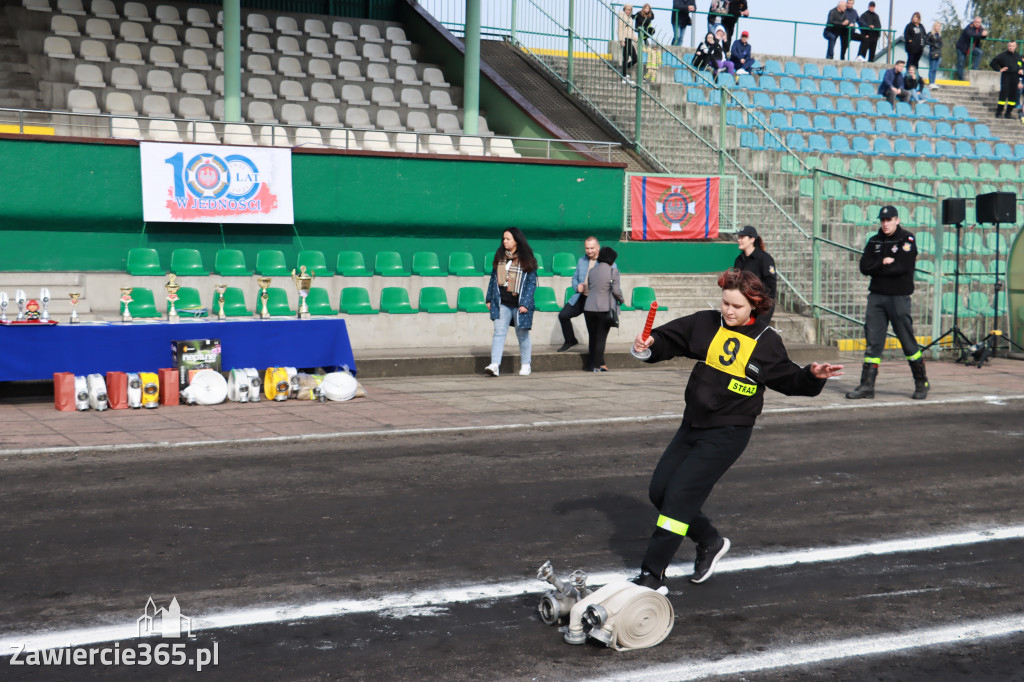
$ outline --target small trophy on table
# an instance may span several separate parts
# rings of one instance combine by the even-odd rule
[[[177,323],[180,319],[177,311],[175,307],[175,303],[179,298],[177,294],[181,286],[176,282],[176,276],[173,272],[169,274],[169,281],[164,285],[167,292],[168,310],[168,322],[173,323]]]
[[[300,299],[298,314],[298,319],[310,319],[310,314],[307,302],[307,298],[312,282],[315,277],[315,273],[307,273],[306,265],[301,265],[299,274],[293,269],[291,276],[297,288]]]
[[[40,291],[40,299],[42,302],[42,310],[40,315],[40,319],[45,322],[51,320],[48,311],[48,304],[51,298],[50,292],[48,288],[43,287]]]
[[[269,319],[268,301],[269,295],[267,290],[269,287],[272,279],[268,277],[257,277],[257,283],[261,290],[260,297],[260,308],[258,314],[259,319]]]
[[[128,323],[132,322],[132,318],[130,310],[130,304],[133,300],[131,296],[134,287],[120,287],[121,295],[120,300],[123,305],[122,314],[122,322]]]
[[[227,284],[217,284],[214,288],[218,297],[218,314],[217,316],[218,320],[225,320],[226,316],[224,311],[225,299],[224,295],[227,288]]]
[[[15,293],[15,298],[18,305],[18,311],[17,320],[24,320],[25,318],[24,310],[27,300],[24,290],[18,289]]]
[[[70,319],[70,324],[75,324],[80,322],[77,310],[77,305],[82,294],[78,292],[70,292],[69,295],[71,302],[72,309]]]
[[[9,304],[9,298],[7,292],[0,291],[0,323],[7,323],[8,319],[6,314],[6,310]]]

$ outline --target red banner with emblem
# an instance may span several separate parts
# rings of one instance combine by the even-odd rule
[[[682,178],[643,176],[630,176],[631,225],[631,240],[672,240],[717,238],[719,234],[719,177],[688,177]]]

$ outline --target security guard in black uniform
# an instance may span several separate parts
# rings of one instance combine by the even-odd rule
[[[1010,118],[1017,104],[1019,78],[1024,72],[1024,64],[1020,55],[1016,53],[1017,43],[1012,41],[1007,44],[1007,50],[993,58],[990,63],[991,69],[1001,72],[999,97],[995,114],[996,119],[1003,113],[1005,107],[1005,118]]]
[[[892,206],[885,206],[880,210],[879,217],[881,224],[879,231],[868,240],[860,262],[861,273],[871,278],[865,320],[866,349],[860,385],[845,396],[849,399],[873,398],[875,382],[885,343],[887,327],[891,323],[911,368],[915,384],[913,399],[925,399],[930,388],[923,359],[915,337],[911,312],[911,295],[914,290],[914,275],[917,252],[913,234],[901,227],[897,210]]]
[[[734,261],[733,267],[739,270],[751,272],[759,278],[767,291],[772,303],[771,309],[757,317],[761,320],[769,324],[773,315],[777,298],[777,276],[774,259],[765,249],[763,240],[753,226],[747,225],[742,228],[737,235],[738,246],[741,252]]]

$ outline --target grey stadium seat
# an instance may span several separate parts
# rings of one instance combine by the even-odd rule
[[[281,114],[282,122],[287,125],[304,126],[308,126],[312,124],[308,119],[305,109],[302,105],[294,103],[284,103],[281,108]]]
[[[182,139],[176,123],[174,121],[159,119],[150,121],[147,134],[149,140],[161,142],[181,142]]]
[[[366,131],[363,136],[362,148],[368,151],[379,151],[392,152],[393,148],[389,140],[387,133],[377,130],[372,131]]]
[[[79,48],[81,57],[86,61],[105,62],[109,62],[110,58],[108,56],[105,44],[96,40],[87,39],[81,41]]]
[[[280,98],[293,102],[303,102],[308,101],[301,83],[297,81],[289,80],[285,80],[280,83],[278,91]]]
[[[259,140],[262,146],[290,147],[291,145],[285,128],[278,126],[263,126],[260,130]]]
[[[375,24],[364,23],[360,25],[359,32],[359,37],[365,41],[371,43],[384,43],[384,40],[381,36],[378,28]]]
[[[74,89],[68,92],[67,99],[67,109],[74,113],[95,114],[100,113],[95,94],[91,91],[78,89]]]
[[[181,42],[175,28],[168,25],[158,24],[153,26],[152,33],[152,39],[158,43],[163,45],[180,46]]]
[[[215,28],[206,9],[202,8],[189,8],[186,14],[186,18],[189,24],[196,27],[207,28]]]
[[[360,73],[358,64],[346,61],[340,61],[338,65],[338,76],[345,80],[355,82],[362,82],[366,80]]]
[[[144,65],[145,63],[142,58],[141,51],[138,45],[133,43],[119,43],[115,46],[114,57],[116,61],[122,64]]]
[[[155,69],[149,71],[146,76],[146,85],[147,89],[157,92],[168,93],[177,93],[172,76],[169,72]]]
[[[386,28],[385,35],[386,40],[394,45],[411,45],[411,42],[407,38],[403,28],[399,27],[390,26]]]
[[[208,61],[207,55],[204,50],[196,48],[186,48],[182,53],[183,63],[185,68],[200,71],[208,71],[213,69]]]
[[[313,58],[308,61],[307,67],[309,75],[314,79],[327,80],[335,80],[336,78],[329,61],[321,59]]]
[[[114,67],[111,72],[111,86],[120,90],[142,90],[141,85],[138,77],[138,73],[135,69],[121,66],[122,67]]]
[[[339,126],[340,122],[338,116],[337,109],[333,107],[325,105],[320,105],[315,107],[314,112],[314,123],[323,126]]]
[[[190,27],[185,30],[185,43],[192,47],[202,49],[212,49],[213,47],[210,41],[209,36],[205,29],[196,27]]]
[[[173,114],[168,99],[162,95],[147,95],[143,97],[142,110],[144,116],[156,118],[173,118]]]
[[[345,112],[345,126],[349,128],[360,129],[374,129],[369,117],[369,112],[365,109],[358,107],[348,107]]]
[[[183,92],[195,95],[212,95],[206,76],[201,73],[191,72],[187,72],[182,74],[180,82],[181,89]]]
[[[144,27],[139,23],[131,21],[126,21],[121,23],[119,30],[119,34],[121,39],[128,42],[145,43],[150,42],[147,36]]]
[[[303,127],[295,130],[294,137],[295,146],[309,148],[325,148],[321,133],[318,129],[309,127]]]
[[[117,115],[130,116],[137,116],[138,112],[135,107],[133,98],[127,93],[115,91],[107,92],[105,99],[105,108],[108,113]]]
[[[178,11],[176,7],[169,5],[158,5],[154,13],[156,20],[162,24],[169,25],[175,25],[179,26],[183,24]]]
[[[187,119],[208,121],[210,118],[206,111],[204,101],[195,97],[186,96],[180,98],[178,102],[178,113],[180,118]]]
[[[272,33],[273,31],[266,16],[259,14],[251,13],[246,18],[245,26],[250,30],[259,33]]]
[[[62,15],[56,15],[51,18],[50,33],[57,36],[74,37],[81,37],[77,22],[73,17]]]
[[[328,39],[330,36],[323,22],[318,19],[305,19],[303,27],[304,33],[308,36],[315,38]]]
[[[357,36],[354,33],[350,23],[343,21],[334,21],[331,27],[331,31],[333,36],[341,40],[354,41],[358,40]]]
[[[105,88],[106,84],[104,80],[102,70],[97,66],[93,64],[76,64],[74,75],[77,87],[84,87]]]
[[[117,12],[116,8],[111,0],[92,0],[91,5],[91,15],[102,18],[119,20],[121,17]]]
[[[149,60],[152,65],[163,68],[178,68],[179,65],[173,51],[168,47],[159,45],[155,45],[150,48],[149,55]]]
[[[368,78],[376,83],[390,84],[395,82],[390,76],[387,64],[372,63],[367,65],[366,76]]]
[[[279,73],[290,78],[303,78],[307,75],[302,71],[301,63],[294,57],[280,57],[277,68]]]
[[[134,21],[147,23],[152,21],[149,15],[147,7],[142,2],[126,2],[123,9],[125,19]]]
[[[67,38],[59,36],[47,36],[44,40],[43,50],[45,55],[52,58],[63,59],[75,59],[74,55],[72,51],[70,42]]]
[[[220,144],[221,141],[213,124],[207,121],[190,121],[187,126],[183,138],[184,141],[206,144]]]
[[[279,36],[276,42],[276,50],[278,54],[293,56],[303,56],[303,52],[296,38],[292,36]]]
[[[57,0],[56,4],[58,11],[64,14],[75,15],[85,15],[86,13],[81,0]]]
[[[429,105],[424,101],[420,90],[415,88],[403,88],[400,93],[400,100],[403,106],[415,109],[428,109]]]
[[[302,34],[298,27],[296,19],[291,16],[278,16],[275,22],[275,27],[276,31],[282,34],[290,36],[301,36]]]
[[[423,73],[423,81],[432,87],[449,88],[450,84],[445,81],[441,70],[435,67],[425,67]]]
[[[350,130],[338,129],[331,130],[329,141],[329,147],[340,149],[356,150],[361,149],[354,133]]]
[[[223,140],[224,144],[235,145],[255,145],[251,130],[248,125],[240,124],[224,124]]]
[[[417,76],[415,69],[408,65],[397,65],[395,72],[395,79],[404,85],[415,86],[421,86],[423,83]]]
[[[341,102],[334,89],[329,83],[319,82],[314,82],[311,86],[311,96],[315,101],[327,104],[337,104]]]
[[[131,118],[121,118],[115,117],[110,120],[110,128],[111,136],[115,139],[125,139],[142,140],[143,136],[140,129],[138,120]]]
[[[273,108],[269,103],[262,101],[258,101],[249,103],[246,117],[249,122],[260,124],[275,124],[279,122],[274,114]]]
[[[401,105],[395,100],[394,92],[390,87],[382,86],[376,86],[372,88],[371,97],[371,102],[376,105],[382,107],[397,107]]]
[[[405,131],[405,126],[401,124],[398,112],[392,109],[382,109],[377,112],[376,124],[375,127],[380,130]]]
[[[360,85],[352,84],[344,84],[341,90],[341,99],[349,106],[367,106],[371,103],[365,97],[365,93]]]
[[[85,33],[88,37],[100,40],[113,40],[115,37],[108,21],[103,19],[93,17],[86,20],[85,29]]]

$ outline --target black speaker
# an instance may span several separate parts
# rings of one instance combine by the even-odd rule
[[[1016,223],[1016,194],[1011,192],[994,192],[976,196],[976,215],[978,223]]]
[[[966,200],[962,198],[947,198],[942,201],[942,225],[956,225],[965,221],[966,215]]]

